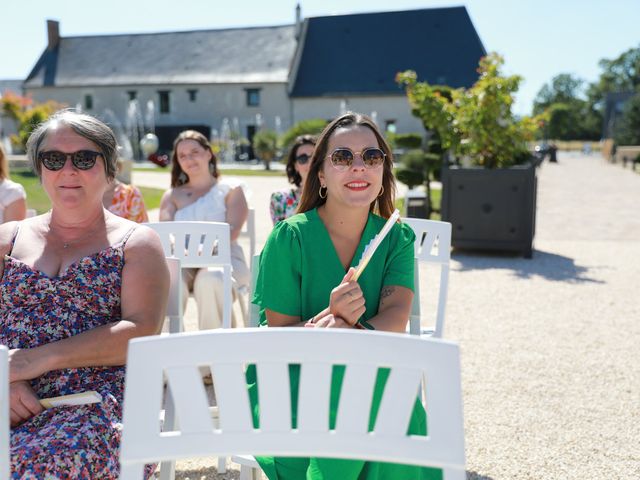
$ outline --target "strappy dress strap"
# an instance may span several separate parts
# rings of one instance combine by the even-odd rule
[[[137,226],[136,224],[135,226],[134,226],[128,230],[121,240],[115,245],[113,246],[116,246],[124,248],[125,245],[132,233],[136,230]]]
[[[22,222],[23,221],[18,221],[20,222],[17,222],[15,230],[11,240],[10,249],[7,255],[11,256],[13,248],[15,244],[16,239],[20,229],[20,225]]]

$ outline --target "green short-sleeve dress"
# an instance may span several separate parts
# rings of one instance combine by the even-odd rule
[[[266,325],[265,309],[307,320],[328,306],[331,290],[339,284],[346,273],[341,263],[328,233],[316,209],[291,217],[277,224],[270,235],[261,254],[253,302],[260,307],[260,323]],[[441,479],[441,470],[385,463],[319,458],[307,458],[257,457],[258,462],[270,480],[362,480],[404,479],[408,480]],[[414,290],[414,233],[406,224],[395,224],[382,242],[358,281],[365,297],[366,311],[359,321],[368,327],[367,321],[376,315],[381,291],[384,286],[402,286]],[[366,246],[382,228],[387,220],[371,213],[350,266],[356,266]],[[424,409],[417,401],[409,427],[409,434],[426,435],[426,421]],[[335,408],[338,403],[344,368],[334,367],[332,395],[330,423],[335,421]],[[294,366],[290,368],[292,387],[292,423],[296,425],[298,369]],[[388,373],[380,369],[371,415],[373,422]],[[250,369],[248,376],[252,401],[257,402],[254,370]]]

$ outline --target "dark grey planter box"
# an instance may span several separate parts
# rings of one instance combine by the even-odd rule
[[[535,167],[529,165],[502,169],[492,169],[451,167],[442,171],[442,192],[441,219],[452,223],[452,246],[456,248],[521,252],[527,258],[531,258],[535,228],[536,196],[537,181]]]

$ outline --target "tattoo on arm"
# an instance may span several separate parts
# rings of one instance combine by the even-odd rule
[[[384,305],[384,301],[386,297],[388,297],[394,293],[395,289],[393,286],[386,286],[381,290],[380,297],[380,306]]]

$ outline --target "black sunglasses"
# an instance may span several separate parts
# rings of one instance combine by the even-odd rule
[[[307,154],[300,154],[295,157],[296,162],[303,166],[305,164],[310,160],[311,156],[312,155]]]
[[[68,158],[71,157],[72,162],[75,167],[81,170],[89,170],[96,164],[97,157],[102,155],[101,153],[88,150],[82,150],[74,152],[68,153],[57,151],[44,151],[38,153],[38,159],[48,170],[57,171],[63,168]]]
[[[329,155],[332,165],[337,169],[342,171],[346,170],[352,166],[356,153],[360,153],[364,164],[365,168],[370,169],[374,169],[380,167],[383,163],[386,156],[384,152],[381,149],[372,147],[364,149],[360,152],[354,152],[350,149],[341,147],[336,149]]]

